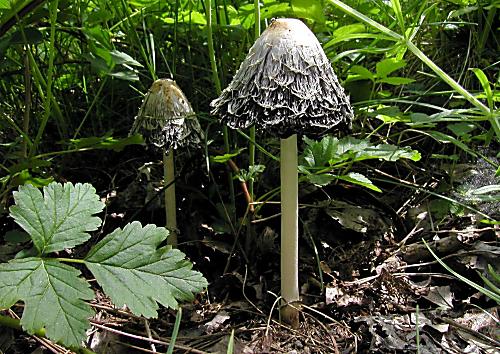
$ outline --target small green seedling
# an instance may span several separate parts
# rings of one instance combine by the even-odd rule
[[[15,205],[10,207],[10,215],[30,236],[34,246],[31,250],[6,263],[0,264],[0,309],[7,309],[20,300],[25,305],[21,321],[23,329],[32,334],[44,327],[47,338],[67,346],[78,347],[86,337],[86,330],[90,327],[89,318],[95,314],[87,301],[91,300],[96,296],[79,270],[67,264],[74,263],[86,266],[103,290],[117,307],[127,306],[136,316],[157,317],[158,304],[172,308],[178,308],[178,301],[189,301],[193,299],[193,294],[201,291],[208,285],[201,273],[194,271],[182,252],[169,246],[159,247],[168,235],[166,228],[149,225],[143,226],[138,222],[133,222],[112,232],[94,245],[84,259],[62,258],[54,254],[84,243],[91,237],[88,232],[97,230],[102,220],[96,216],[104,207],[91,184],[52,183],[43,188],[43,192],[31,185],[20,186],[14,194]]]

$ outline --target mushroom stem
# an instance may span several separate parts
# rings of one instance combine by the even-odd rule
[[[281,139],[280,144],[281,153],[280,162],[281,192],[281,290],[282,304],[280,312],[282,320],[286,323],[290,324],[293,328],[297,328],[299,324],[299,316],[298,305],[299,299],[298,276],[298,173],[297,142],[297,135],[293,134],[289,138]]]
[[[169,235],[166,242],[174,247],[177,247],[177,233],[176,210],[175,181],[175,176],[174,153],[173,149],[170,149],[168,154],[164,148],[163,151],[164,179],[165,186],[169,186],[164,191],[165,202],[166,218],[166,227],[169,231]]]

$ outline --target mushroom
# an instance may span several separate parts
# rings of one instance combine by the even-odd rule
[[[165,194],[166,226],[169,231],[168,243],[176,248],[177,242],[177,232],[175,186],[174,150],[187,146],[195,146],[199,144],[203,136],[199,123],[189,102],[184,94],[175,81],[168,79],[157,79],[152,85],[145,97],[130,131],[130,135],[138,133],[142,134],[147,144],[162,149],[163,155]]]
[[[353,114],[348,98],[341,87],[329,61],[316,37],[302,21],[295,19],[275,19],[255,42],[230,84],[212,104],[212,114],[219,115],[222,122],[235,129],[256,126],[257,130],[268,132],[280,137],[281,219],[281,298],[282,304],[280,312],[282,320],[295,328],[299,326],[298,247],[298,177],[297,154],[297,134],[309,133],[320,134],[339,124],[350,126]]]

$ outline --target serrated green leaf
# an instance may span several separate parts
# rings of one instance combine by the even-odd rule
[[[92,215],[102,211],[104,205],[100,200],[91,184],[75,184],[70,183],[60,184],[54,182],[43,188],[44,194],[38,189],[31,185],[20,186],[18,191],[14,192],[14,199],[16,204],[10,207],[10,214],[23,229],[30,234],[35,246],[41,255],[73,247],[86,241],[91,236],[86,232],[96,230],[101,223],[101,219]]]
[[[311,183],[318,186],[325,186],[332,182],[333,180],[337,179],[337,177],[330,174],[310,174],[306,176],[310,183]]]
[[[421,156],[419,152],[408,147],[400,147],[388,144],[373,145],[367,140],[362,140],[351,137],[346,137],[339,140],[330,136],[326,136],[320,141],[316,141],[306,138],[304,140],[307,146],[300,160],[302,168],[309,169],[318,169],[327,166],[334,166],[340,162],[351,161],[355,162],[370,159],[382,159],[388,161],[396,161],[401,158],[410,159],[414,161],[420,160]]]
[[[85,259],[85,263],[105,292],[119,308],[126,304],[134,314],[150,317],[157,317],[158,302],[167,307],[174,308],[178,306],[177,300],[193,300],[193,294],[201,291],[207,284],[201,273],[191,270],[192,264],[185,259],[185,255],[177,249],[172,249],[168,246],[157,249],[159,245],[167,236],[167,229],[151,225],[143,226],[138,222],[133,222],[122,229],[118,229],[107,236],[93,247]]]
[[[372,181],[365,176],[359,173],[356,173],[352,172],[347,175],[337,176],[337,178],[351,183],[353,184],[360,185],[367,188],[378,192],[382,192],[379,188],[372,183]]]
[[[371,159],[375,158],[384,160],[389,161],[396,161],[402,158],[409,159],[414,161],[418,161],[421,159],[421,155],[418,151],[414,150],[409,147],[399,147],[394,145],[386,144],[382,144],[373,146],[364,150],[358,154],[357,159],[361,160],[364,159]]]
[[[330,136],[326,136],[319,141],[312,140],[304,136],[304,141],[308,146],[305,150],[303,155],[303,159],[309,167],[314,167],[319,168],[329,164],[329,160],[336,155],[337,151],[337,146],[339,142],[337,138]]]
[[[85,333],[89,326],[88,318],[92,316],[93,312],[88,304],[82,300],[91,300],[95,296],[87,282],[80,277],[80,271],[67,265],[61,263],[56,260],[37,258],[14,259],[8,263],[0,264],[0,308],[8,308],[18,301],[23,301],[25,305],[21,321],[23,328],[30,333],[45,327],[47,337],[68,346],[79,346],[86,337]]]

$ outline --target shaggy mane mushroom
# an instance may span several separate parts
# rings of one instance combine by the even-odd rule
[[[176,203],[175,194],[175,175],[174,150],[185,147],[199,145],[203,136],[199,123],[189,102],[184,94],[175,81],[168,79],[158,79],[152,85],[145,97],[131,129],[130,134],[142,133],[147,145],[152,145],[163,150],[164,176],[165,192],[166,226],[169,231],[168,243],[176,248],[177,242]]]
[[[320,134],[339,124],[349,126],[354,115],[348,99],[339,83],[330,63],[317,39],[304,23],[296,19],[278,19],[273,21],[256,41],[228,87],[224,89],[219,98],[212,101],[212,114],[218,115],[222,122],[235,129],[254,126],[260,131],[264,131],[281,138],[280,176],[281,180],[281,288],[282,305],[280,313],[283,320],[295,328],[299,326],[298,246],[298,182],[297,159],[297,134],[311,133]]]

